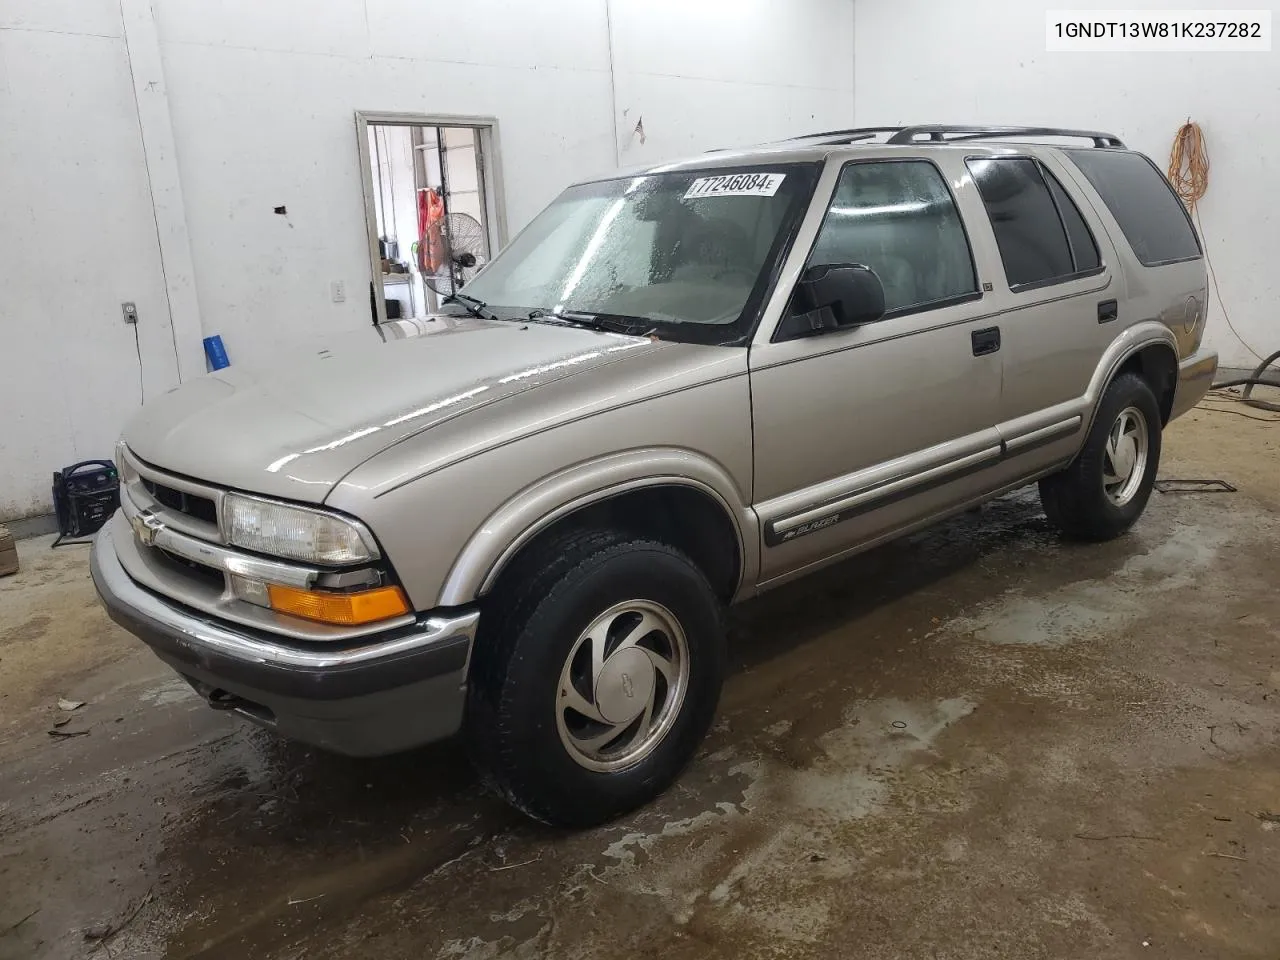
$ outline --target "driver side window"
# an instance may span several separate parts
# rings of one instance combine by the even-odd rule
[[[884,288],[886,316],[935,308],[979,295],[976,273],[964,227],[947,184],[933,163],[921,160],[904,161],[855,161],[845,165],[807,265],[855,263],[869,267],[878,275]]]

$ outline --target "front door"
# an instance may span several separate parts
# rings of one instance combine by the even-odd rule
[[[932,160],[898,159],[851,160],[841,168],[806,264],[860,263],[875,270],[885,290],[886,315],[876,322],[800,338],[781,339],[777,330],[760,330],[750,356],[755,465],[754,498],[762,529],[761,583],[776,581],[902,528],[982,492],[1001,453],[998,422],[1002,358],[997,318],[990,317],[964,225],[946,178]]]

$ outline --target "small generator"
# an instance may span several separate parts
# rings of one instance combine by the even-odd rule
[[[111,461],[92,460],[80,462],[53,473],[52,493],[59,534],[53,545],[57,545],[67,538],[82,538],[93,534],[103,526],[119,506],[119,481],[116,466]]]

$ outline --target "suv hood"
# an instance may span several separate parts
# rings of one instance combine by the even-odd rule
[[[403,321],[337,339],[328,345],[254,368],[231,367],[183,384],[144,407],[126,426],[123,439],[138,457],[160,468],[217,485],[319,504],[342,477],[386,447],[471,411],[509,399],[545,384],[672,346],[657,341],[542,323],[499,322],[443,316],[417,321]]]

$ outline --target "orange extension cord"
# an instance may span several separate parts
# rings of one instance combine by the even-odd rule
[[[1210,164],[1200,126],[1189,119],[1176,134],[1171,151],[1167,175],[1177,194],[1194,215],[1197,204],[1207,191],[1209,178]]]
[[[1222,299],[1219,285],[1209,252],[1197,205],[1207,192],[1209,183],[1210,163],[1202,130],[1199,125],[1189,120],[1179,128],[1172,145],[1167,174],[1170,183],[1193,217],[1205,248],[1205,257],[1215,294],[1227,325],[1240,343],[1258,360],[1264,359],[1236,330]]]

